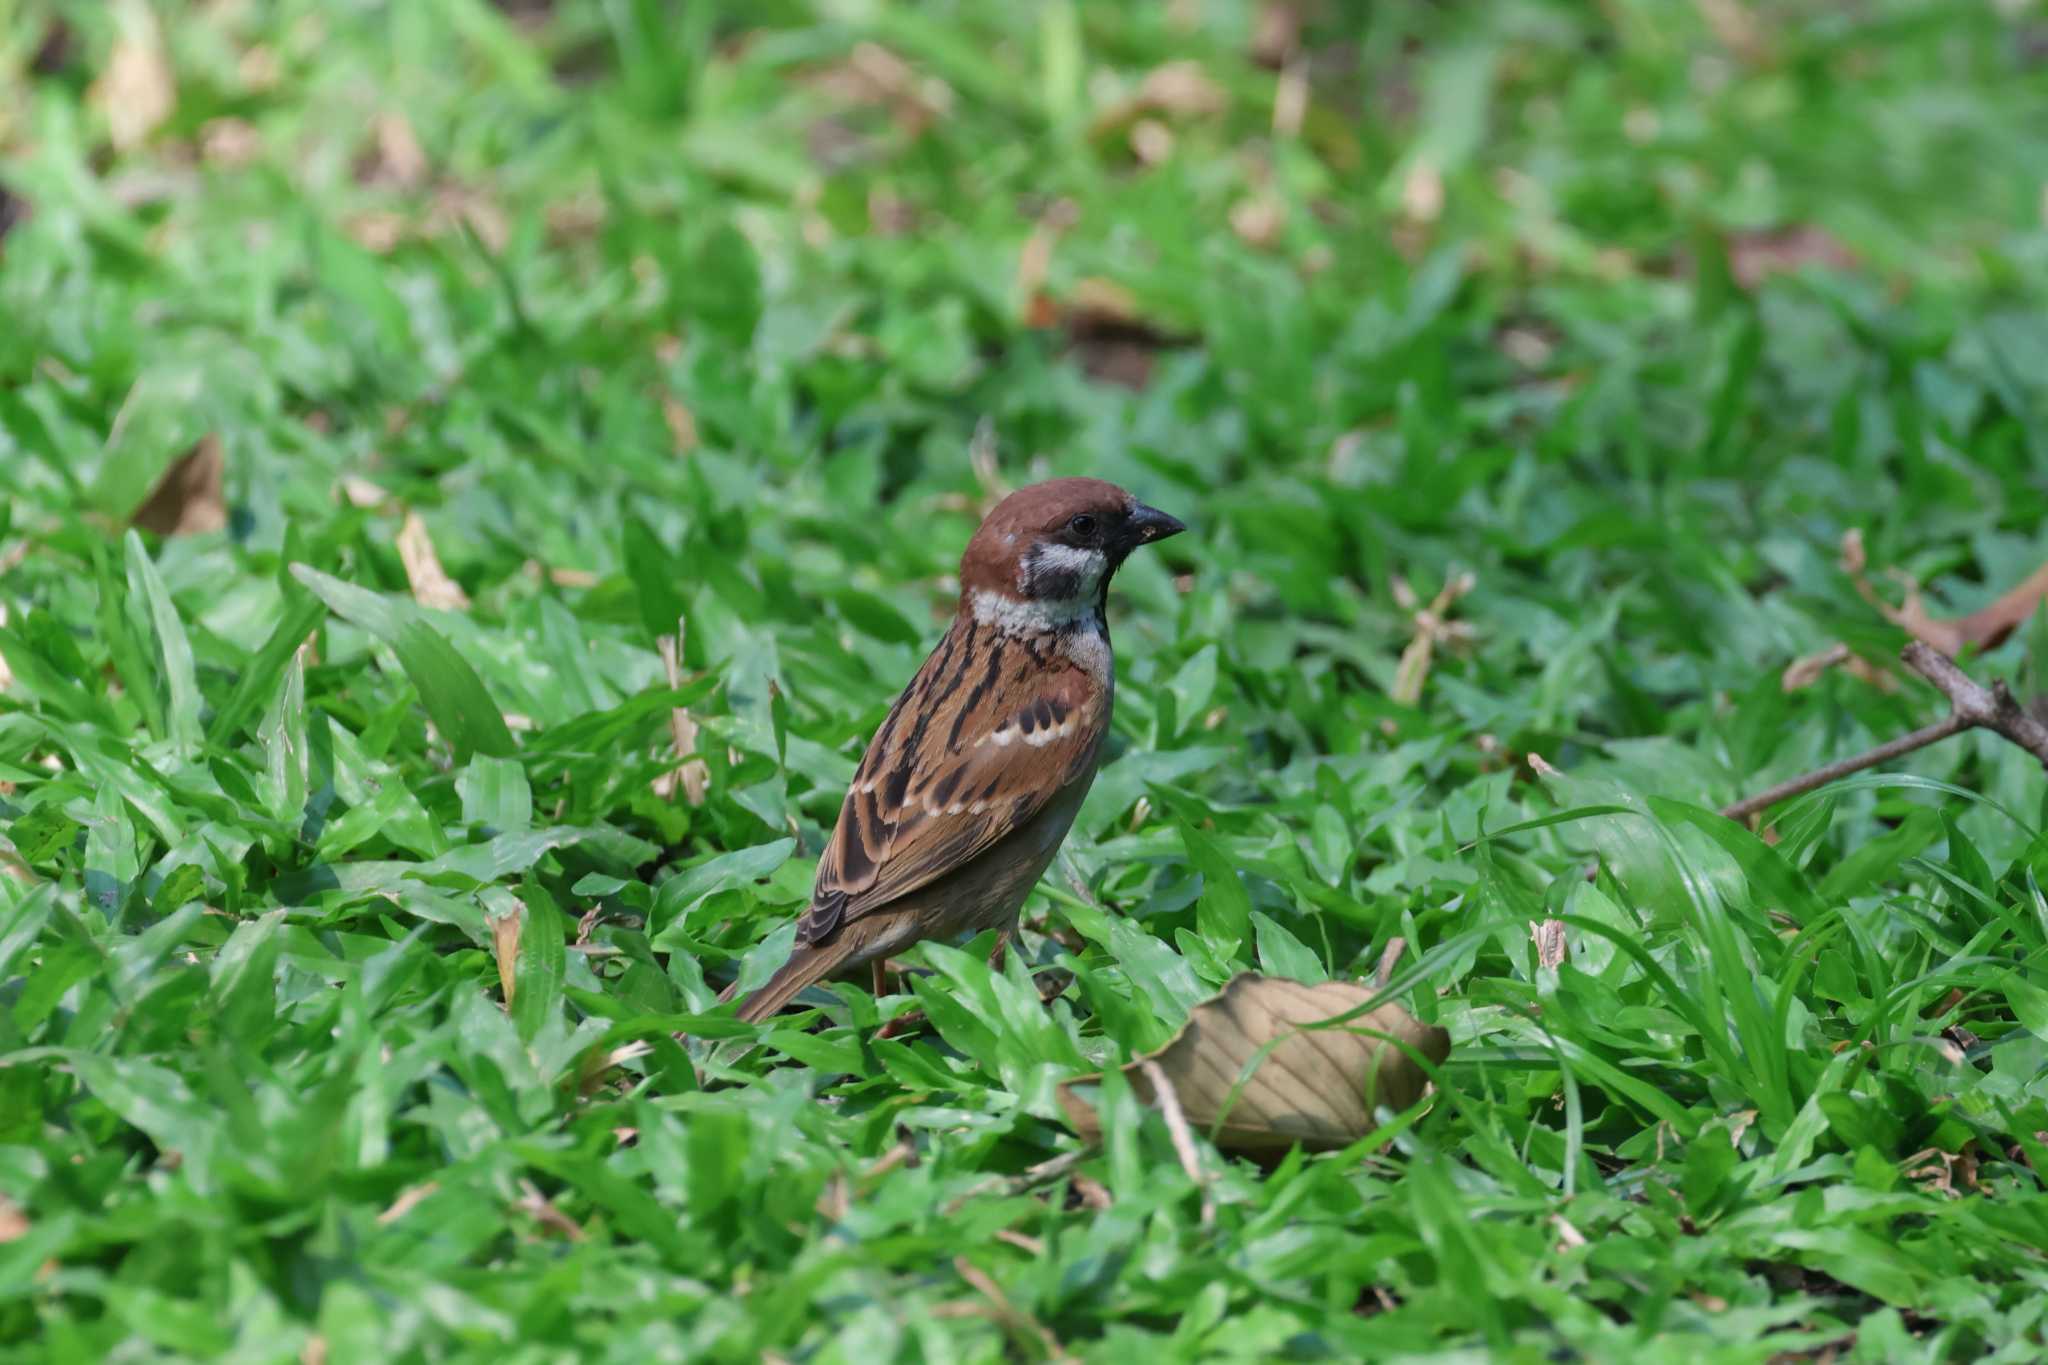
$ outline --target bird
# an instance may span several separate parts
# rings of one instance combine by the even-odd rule
[[[1000,963],[1023,904],[1059,849],[1094,778],[1111,718],[1115,676],[1105,607],[1110,579],[1133,550],[1184,532],[1184,524],[1111,483],[1093,478],[1060,478],[1020,488],[997,503],[970,538],[960,562],[958,607],[949,629],[895,702],[872,738],[847,790],[786,963],[737,1006],[737,1018],[758,1023],[772,1016],[809,984],[869,964],[879,996],[885,960],[922,940],[998,930],[993,962]]]

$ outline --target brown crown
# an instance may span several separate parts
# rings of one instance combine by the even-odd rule
[[[1034,542],[1063,530],[1075,515],[1089,514],[1111,524],[1123,521],[1136,500],[1117,485],[1090,477],[1059,478],[1025,487],[1005,497],[983,520],[962,555],[960,578],[963,595],[985,588],[1014,596],[1018,590],[1018,568]]]

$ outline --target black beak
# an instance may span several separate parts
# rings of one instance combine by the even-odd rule
[[[1141,503],[1134,505],[1127,518],[1127,532],[1134,546],[1152,543],[1181,533],[1187,528],[1179,519]]]

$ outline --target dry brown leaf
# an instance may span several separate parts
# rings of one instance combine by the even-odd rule
[[[1448,609],[1476,585],[1475,575],[1467,572],[1453,575],[1445,584],[1428,607],[1414,613],[1415,631],[1399,662],[1390,695],[1398,703],[1411,706],[1418,703],[1432,665],[1436,648],[1441,644],[1463,643],[1471,638],[1471,626],[1447,620]],[[1396,580],[1404,587],[1404,580]]]
[[[1772,58],[1771,45],[1758,19],[1741,0],[1695,0],[1695,6],[1719,42],[1741,61],[1752,66],[1767,64]]]
[[[1147,74],[1139,89],[1138,98],[1147,111],[1161,113],[1174,117],[1190,117],[1221,112],[1227,105],[1227,94],[1194,59],[1184,59],[1166,63]]]
[[[1401,1007],[1387,1004],[1337,1025],[1308,1028],[1365,1006],[1377,993],[1363,983],[1331,982],[1313,985],[1250,973],[1235,977],[1218,996],[1196,1007],[1181,1031],[1163,1048],[1120,1069],[1142,1103],[1158,1103],[1144,1065],[1153,1062],[1170,1080],[1189,1123],[1226,1150],[1253,1153],[1281,1151],[1298,1143],[1313,1150],[1341,1147],[1375,1130],[1375,1105],[1402,1110],[1419,1099],[1428,1078],[1422,1068],[1385,1038],[1396,1038],[1436,1064],[1448,1056],[1450,1036],[1441,1028],[1421,1024]],[[1057,1094],[1073,1128],[1086,1140],[1099,1141],[1102,1127],[1094,1106],[1077,1090],[1101,1079],[1097,1075],[1063,1083]],[[1256,1061],[1240,1088],[1239,1077]]]
[[[1564,963],[1570,955],[1563,922],[1556,919],[1546,919],[1532,926],[1531,933],[1536,948],[1538,968],[1555,969]]]
[[[29,1220],[16,1203],[5,1194],[0,1194],[0,1244],[12,1242],[27,1234],[31,1227]]]
[[[1996,648],[2030,618],[2048,596],[2048,564],[2043,565],[2022,582],[1985,607],[1959,618],[1936,618],[1927,612],[1922,602],[1917,581],[1895,570],[1893,576],[1904,585],[1904,600],[1895,608],[1881,597],[1866,576],[1867,560],[1860,531],[1853,529],[1843,536],[1842,567],[1851,576],[1857,591],[1889,621],[1952,659],[1970,645],[1982,650]]]
[[[1155,118],[1140,118],[1132,124],[1128,137],[1130,148],[1138,160],[1145,165],[1159,165],[1171,157],[1176,142],[1169,127]]]
[[[111,140],[117,152],[129,152],[142,144],[174,111],[176,104],[175,78],[164,50],[162,30],[150,5],[138,0],[119,5],[117,34],[104,73],[91,85],[87,98],[106,116]]]
[[[357,509],[382,511],[390,509],[393,500],[391,494],[378,485],[360,476],[349,475],[344,477],[338,487],[340,493],[349,504]]]
[[[1276,84],[1271,124],[1274,137],[1289,141],[1299,135],[1309,106],[1310,89],[1306,63],[1292,62],[1282,70]]]
[[[164,536],[206,534],[222,531],[227,523],[223,484],[224,458],[219,436],[208,434],[168,468],[131,519],[133,526]]]
[[[1848,660],[1852,655],[1846,643],[1836,642],[1826,649],[1801,657],[1786,668],[1781,676],[1781,690],[1788,693],[1812,686],[1829,669]]]
[[[1013,288],[1020,310],[1020,318],[1027,327],[1048,327],[1057,319],[1057,312],[1044,292],[1055,247],[1059,239],[1078,219],[1078,209],[1072,200],[1063,198],[1050,204],[1036,223],[1020,251]]]
[[[359,183],[409,191],[425,184],[431,171],[428,159],[410,123],[402,114],[388,111],[378,114],[372,121],[371,142],[357,159],[353,172]]]
[[[1233,232],[1246,244],[1259,249],[1271,248],[1277,241],[1286,224],[1286,203],[1273,194],[1261,194],[1239,200],[1231,208],[1228,216]]]
[[[1196,60],[1187,59],[1165,63],[1148,73],[1137,90],[1109,102],[1096,113],[1089,126],[1089,136],[1097,138],[1113,135],[1144,120],[1188,119],[1221,113],[1228,105],[1228,93],[1216,83]],[[1156,144],[1156,135],[1146,134]]]
[[[439,559],[424,521],[416,512],[408,511],[395,541],[414,597],[424,607],[452,610],[466,609],[470,603],[465,591],[447,575]]]
[[[4,655],[0,655],[0,692],[5,692],[11,685],[13,677],[5,659]],[[8,619],[8,613],[5,605],[0,603],[0,626],[5,626]]]
[[[403,1217],[419,1204],[438,1191],[438,1182],[430,1181],[403,1190],[386,1209],[379,1213],[375,1220],[380,1225],[388,1225]]]
[[[1731,276],[1744,288],[1753,290],[1773,275],[1792,273],[1810,265],[1839,270],[1851,270],[1859,263],[1853,253],[1837,239],[1817,226],[1802,224],[1733,233],[1726,242]]]
[[[660,392],[660,402],[665,423],[670,433],[673,454],[684,455],[696,449],[700,443],[700,435],[693,411],[680,397],[665,389]]]
[[[703,806],[708,786],[708,767],[696,755],[700,727],[686,708],[671,709],[671,738],[677,756],[681,761],[678,766],[654,778],[653,789],[657,796],[669,800],[679,788],[690,806]],[[658,637],[657,644],[670,687],[678,690],[682,685],[681,656],[683,622],[678,621],[679,635]]]
[[[524,916],[522,907],[517,907],[504,914],[488,918],[505,1007],[510,1010],[514,1004],[516,989],[516,971]]]
[[[1274,68],[1280,67],[1292,60],[1300,51],[1304,16],[1301,7],[1290,0],[1263,0],[1255,15],[1249,49],[1252,59],[1261,65]]]
[[[932,122],[951,113],[955,102],[954,90],[941,78],[923,74],[896,53],[873,42],[860,42],[844,61],[818,70],[809,81],[814,89],[846,104],[887,107],[900,132],[912,138],[921,135]]]

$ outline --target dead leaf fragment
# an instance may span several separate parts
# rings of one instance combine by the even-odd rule
[[[1539,968],[1554,970],[1566,961],[1569,951],[1563,922],[1555,919],[1546,919],[1532,926],[1531,935],[1536,948]]]
[[[1928,613],[1921,600],[1918,581],[1896,569],[1890,575],[1904,587],[1902,604],[1895,608],[1881,597],[1866,576],[1867,560],[1860,530],[1846,532],[1842,543],[1842,567],[1851,577],[1858,593],[1889,621],[1953,659],[1970,645],[1980,649],[1994,649],[2030,618],[2048,595],[2048,563],[1990,604],[1960,618],[1937,618]]]
[[[1836,642],[1825,649],[1802,657],[1787,667],[1781,676],[1781,690],[1788,693],[1812,686],[1829,669],[1846,661],[1851,655],[1846,643]]]
[[[378,114],[372,121],[370,144],[357,159],[354,170],[358,183],[404,190],[416,189],[426,183],[430,170],[428,159],[410,123],[402,114],[388,111]]]
[[[465,591],[447,575],[441,564],[424,521],[417,513],[409,511],[395,540],[414,597],[424,607],[452,610],[466,609],[470,603]]]
[[[1415,632],[1399,662],[1390,695],[1395,702],[1410,706],[1418,704],[1438,645],[1463,644],[1471,640],[1472,628],[1468,623],[1447,620],[1448,609],[1476,585],[1476,576],[1468,572],[1452,575],[1427,608],[1414,612]]]
[[[227,523],[223,486],[224,458],[219,436],[208,434],[168,468],[131,519],[133,526],[162,536],[207,534],[223,530]]]
[[[950,114],[956,101],[953,90],[942,78],[922,73],[896,53],[873,42],[860,42],[844,61],[818,70],[809,81],[814,89],[847,105],[885,107],[903,135],[919,137],[931,123]]]
[[[1277,242],[1286,222],[1286,204],[1272,194],[1262,194],[1239,200],[1229,211],[1229,222],[1236,235],[1249,246],[1260,249],[1270,248]]]
[[[172,113],[176,105],[175,78],[164,50],[163,35],[152,8],[139,0],[120,5],[118,31],[105,70],[89,89],[88,98],[107,118],[110,138],[117,152],[129,152],[142,144]]]
[[[1854,254],[1831,234],[1814,225],[1800,224],[1732,233],[1727,243],[1730,274],[1743,289],[1754,290],[1773,275],[1794,273],[1809,266],[1844,271],[1854,269],[1858,262]]]
[[[1298,1143],[1313,1150],[1340,1147],[1375,1130],[1375,1106],[1404,1109],[1422,1095],[1428,1076],[1390,1037],[1438,1064],[1449,1054],[1449,1033],[1418,1021],[1400,1006],[1384,1005],[1335,1025],[1325,1023],[1367,1005],[1377,993],[1363,983],[1331,982],[1314,985],[1249,973],[1233,978],[1220,995],[1196,1007],[1181,1031],[1163,1048],[1120,1069],[1141,1102],[1157,1105],[1161,1099],[1147,1075],[1148,1062],[1168,1076],[1188,1123],[1224,1149],[1245,1153],[1279,1152]],[[1076,1132],[1088,1141],[1101,1139],[1100,1118],[1079,1089],[1101,1079],[1096,1075],[1061,1084],[1058,1099]]]
[[[200,129],[201,155],[208,165],[221,170],[239,169],[253,163],[262,153],[262,138],[255,126],[246,120],[234,117],[223,117],[210,120]]]
[[[699,726],[687,708],[672,708],[670,718],[671,740],[680,765],[657,776],[652,785],[657,796],[670,800],[679,788],[690,806],[703,806],[708,786],[708,768],[701,758],[696,757]],[[683,622],[678,621],[678,635],[658,637],[657,644],[670,687],[678,690],[682,685],[681,659]]]
[[[517,963],[524,916],[522,907],[517,907],[502,915],[488,918],[492,938],[494,955],[499,974],[504,1004],[507,1010],[511,1009],[515,1001]]]
[[[27,1234],[31,1226],[30,1222],[17,1204],[5,1194],[0,1194],[0,1245],[14,1241]]]
[[[388,1225],[403,1217],[415,1207],[439,1190],[438,1182],[430,1181],[403,1190],[389,1207],[378,1214],[375,1221],[380,1225]]]

